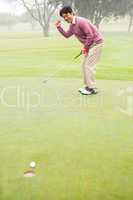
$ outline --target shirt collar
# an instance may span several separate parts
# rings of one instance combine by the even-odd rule
[[[76,24],[76,16],[74,16],[73,19],[72,24]]]

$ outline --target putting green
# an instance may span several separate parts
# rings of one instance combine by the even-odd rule
[[[133,145],[133,81],[98,81],[99,94],[91,96],[82,96],[76,91],[81,85],[81,80],[75,79],[51,79],[45,85],[42,81],[46,78],[0,78],[0,110],[1,114],[0,119],[0,124],[1,128],[0,135],[0,196],[0,200],[38,200],[70,200],[116,200],[120,199],[133,200],[133,153],[132,149]],[[29,165],[31,161],[35,161],[37,165],[35,169],[36,176],[29,178],[23,176],[25,171],[30,170]]]

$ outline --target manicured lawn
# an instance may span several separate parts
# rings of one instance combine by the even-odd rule
[[[0,200],[103,200],[133,200],[133,194],[133,105],[133,74],[132,37],[125,34],[115,34],[105,33],[106,41],[102,59],[97,68],[97,78],[102,80],[98,80],[97,85],[99,89],[99,94],[91,96],[81,96],[77,91],[82,84],[80,68],[80,59],[75,62],[73,58],[79,51],[80,47],[79,43],[72,39],[67,41],[62,38],[49,38],[45,39],[35,35],[26,39],[24,34],[8,36],[2,36],[0,40],[0,114]],[[29,178],[24,177],[24,172],[30,169],[29,165],[31,161],[36,161],[35,177]],[[61,70],[45,84],[43,81],[50,76],[57,70]]]
[[[88,97],[82,96],[76,91],[81,82],[77,79],[53,79],[46,84],[43,84],[43,78],[1,78],[0,82],[1,88],[1,94],[3,94],[3,101],[0,106],[1,117],[0,122],[0,174],[1,180],[0,187],[1,191],[0,196],[0,200],[30,200],[42,199],[66,200],[70,199],[77,200],[82,200],[86,199],[95,200],[114,200],[121,199],[132,200],[133,196],[132,184],[133,176],[133,154],[132,150],[133,136],[132,134],[133,130],[133,109],[132,105],[127,105],[127,101],[131,94],[127,93],[129,88],[133,87],[132,82],[124,81],[98,81],[98,85],[101,89],[99,94],[94,96]],[[37,164],[35,171],[37,177],[29,178],[23,177],[23,173],[29,169],[29,164],[33,159]],[[121,93],[121,87],[125,92]]]
[[[36,76],[51,75],[56,71],[61,70],[55,74],[58,77],[77,78],[81,78],[80,68],[81,58],[76,61],[73,60],[74,56],[78,54],[80,50],[81,46],[77,40],[73,38],[67,40],[62,37],[56,37],[44,38],[37,35],[28,35],[26,39],[24,33],[19,35],[14,35],[8,36],[8,38],[6,34],[4,38],[3,34],[0,39],[0,76]],[[101,60],[101,61],[97,67],[97,79],[104,79],[127,80],[133,80],[133,58],[132,54],[133,50],[133,35],[124,33],[105,33],[105,45]]]

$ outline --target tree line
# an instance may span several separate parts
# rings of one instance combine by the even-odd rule
[[[33,25],[35,21],[41,26],[42,30],[44,36],[48,36],[49,33],[50,23],[53,16],[63,5],[71,5],[73,8],[76,14],[87,18],[98,27],[99,27],[101,22],[105,19],[111,20],[109,19],[113,16],[116,20],[120,17],[129,16],[129,20],[128,31],[130,32],[133,25],[133,0],[81,0],[29,0],[3,0],[9,2],[7,3],[12,3],[16,2],[20,4],[22,4],[26,11],[19,19],[17,17],[13,16],[10,15],[5,17],[1,15],[0,20],[0,24],[5,23],[5,24],[9,24],[9,28],[13,23],[17,23],[18,20],[27,22],[30,21]]]

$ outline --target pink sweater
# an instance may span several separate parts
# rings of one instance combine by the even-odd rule
[[[99,44],[103,42],[103,38],[101,34],[96,27],[92,24],[86,19],[81,17],[76,16],[75,21],[75,23],[72,23],[69,28],[68,31],[65,31],[62,27],[58,27],[59,32],[65,37],[67,38],[73,35],[74,35],[78,38],[80,42],[84,44],[84,47],[89,49],[91,45],[95,44]]]

